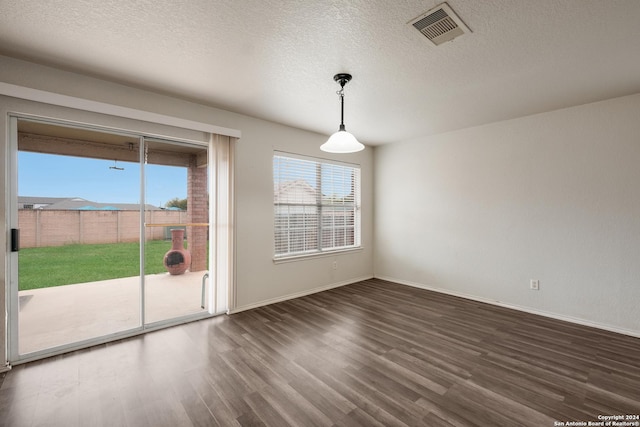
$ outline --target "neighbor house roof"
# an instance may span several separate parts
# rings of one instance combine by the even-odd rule
[[[317,191],[306,180],[301,179],[299,180],[289,181],[277,184],[274,193],[274,203],[283,204],[291,203],[298,204],[310,204],[312,205],[317,203]]]
[[[139,204],[133,203],[105,203],[95,202],[81,198],[74,197],[70,198],[36,197],[26,196],[19,196],[18,201],[19,209],[34,209],[57,210],[139,210]],[[145,210],[161,210],[161,208],[150,204],[145,204]]]

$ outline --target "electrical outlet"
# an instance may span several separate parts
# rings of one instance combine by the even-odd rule
[[[530,280],[530,289],[533,290],[539,290],[539,280],[532,280],[534,279]]]
[[[338,267],[338,265],[337,261],[333,261],[333,268],[335,271]]]

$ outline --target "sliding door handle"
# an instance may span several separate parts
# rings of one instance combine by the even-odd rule
[[[19,250],[19,229],[11,229],[11,252],[18,252]]]

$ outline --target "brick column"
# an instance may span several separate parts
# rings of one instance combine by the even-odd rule
[[[207,169],[206,165],[199,167],[196,164],[196,159],[194,155],[188,168],[187,211],[187,223],[208,223],[208,205],[207,182]],[[191,253],[192,258],[190,271],[199,271],[206,270],[207,266],[207,261],[208,227],[187,227],[187,247]]]

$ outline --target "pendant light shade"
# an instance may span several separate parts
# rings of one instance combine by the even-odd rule
[[[352,79],[351,74],[345,74],[341,73],[334,76],[334,80],[340,84],[341,88],[337,93],[339,95],[341,102],[341,123],[338,131],[331,136],[320,148],[323,151],[333,153],[351,153],[363,150],[366,147],[358,141],[353,135],[345,130],[344,119],[344,85]]]
[[[322,151],[334,153],[351,153],[363,150],[366,147],[361,143],[350,133],[345,130],[340,130],[336,132],[320,147]]]

